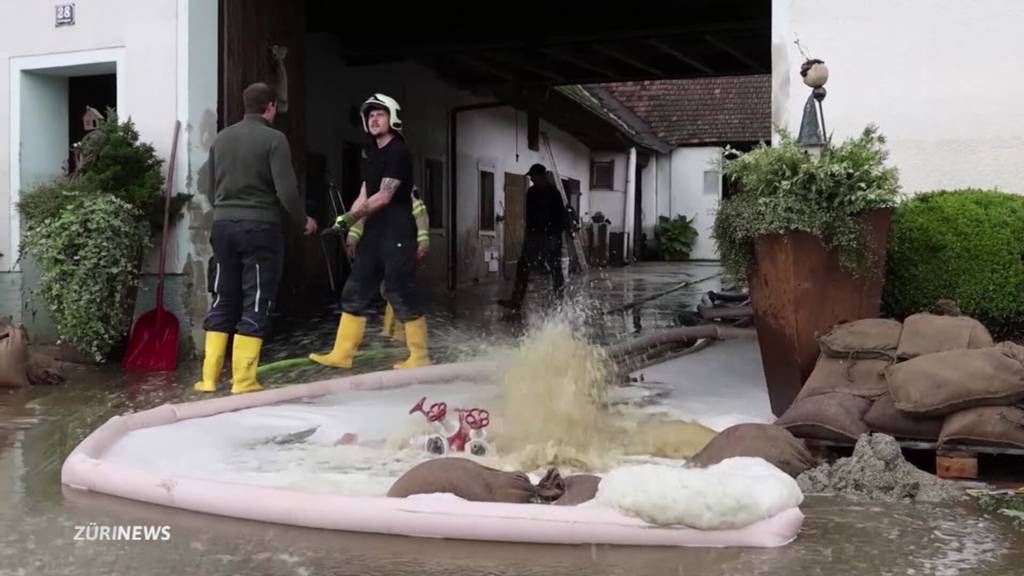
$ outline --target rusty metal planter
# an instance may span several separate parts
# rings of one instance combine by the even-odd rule
[[[865,214],[871,228],[875,265],[871,272],[855,277],[841,268],[837,257],[827,252],[818,238],[808,233],[796,232],[759,238],[755,244],[755,268],[750,277],[750,289],[763,367],[773,413],[778,417],[790,406],[813,369],[818,356],[817,336],[827,332],[836,324],[879,315],[891,210],[881,209]]]

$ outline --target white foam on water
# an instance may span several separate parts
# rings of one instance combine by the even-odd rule
[[[415,438],[432,430],[421,414],[408,414],[410,408],[422,397],[427,396],[426,407],[437,401],[446,401],[450,410],[456,407],[488,407],[494,405],[498,390],[496,386],[471,383],[454,383],[442,385],[417,385],[391,390],[349,392],[317,398],[307,402],[286,403],[230,412],[132,431],[112,446],[104,456],[105,460],[159,475],[256,484],[264,486],[361,495],[384,495],[396,478],[427,456],[420,447],[409,445]],[[277,444],[274,440],[315,427],[316,432],[295,443]],[[335,445],[346,434],[357,434],[358,440],[354,445]]]

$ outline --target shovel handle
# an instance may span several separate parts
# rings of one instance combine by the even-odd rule
[[[163,309],[164,283],[165,263],[167,247],[169,218],[169,213],[174,182],[174,177],[178,144],[178,140],[180,129],[180,120],[176,120],[174,131],[166,181],[164,214],[157,289],[156,302],[158,309]]]

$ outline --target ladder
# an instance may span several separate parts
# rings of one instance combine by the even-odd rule
[[[542,131],[540,135],[542,139],[551,169],[554,175],[555,184],[560,194],[564,206],[567,210],[571,207],[567,196],[560,176],[547,133]],[[589,266],[580,240],[574,228],[570,228],[567,233],[570,237],[571,241],[570,245],[574,254],[570,254],[570,257],[575,256],[576,264],[581,272],[585,273],[589,272]]]

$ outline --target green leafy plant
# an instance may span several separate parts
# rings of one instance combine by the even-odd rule
[[[695,242],[699,234],[693,224],[696,217],[688,218],[684,215],[678,215],[673,219],[663,216],[659,217],[659,222],[654,231],[656,244],[661,255],[665,260],[674,261],[680,261],[689,259]]]
[[[744,154],[729,149],[720,164],[725,176],[738,185],[739,193],[722,202],[712,232],[728,274],[746,278],[754,264],[754,243],[758,237],[800,231],[811,233],[821,240],[825,248],[837,256],[842,267],[854,275],[860,275],[872,268],[869,230],[862,216],[871,209],[890,208],[895,205],[899,190],[897,169],[885,165],[888,154],[884,138],[875,126],[868,126],[859,136],[825,149],[817,157],[800,147],[790,134],[780,130],[780,142],[775,146],[762,145]]]
[[[41,268],[40,293],[51,311],[61,338],[102,362],[127,333],[132,315],[130,293],[138,284],[140,258],[149,246],[149,227],[142,220],[139,210],[110,194],[78,196],[54,216],[27,229],[23,241]]]
[[[887,259],[887,271],[883,302],[887,313],[899,318],[931,308],[939,299],[953,299],[964,313],[978,319],[999,336],[1020,336],[1024,323],[1024,197],[995,191],[968,189],[930,192],[916,196],[902,203],[894,212]]]
[[[80,160],[74,172],[42,183],[21,193],[18,208],[23,220],[25,233],[21,251],[34,257],[41,271],[39,294],[53,315],[60,338],[103,361],[121,343],[129,328],[142,257],[163,225],[162,162],[151,145],[139,141],[139,135],[130,119],[122,123],[114,111],[110,110],[98,129],[90,133],[79,146]],[[177,218],[191,196],[179,194],[172,201],[172,218]]]

